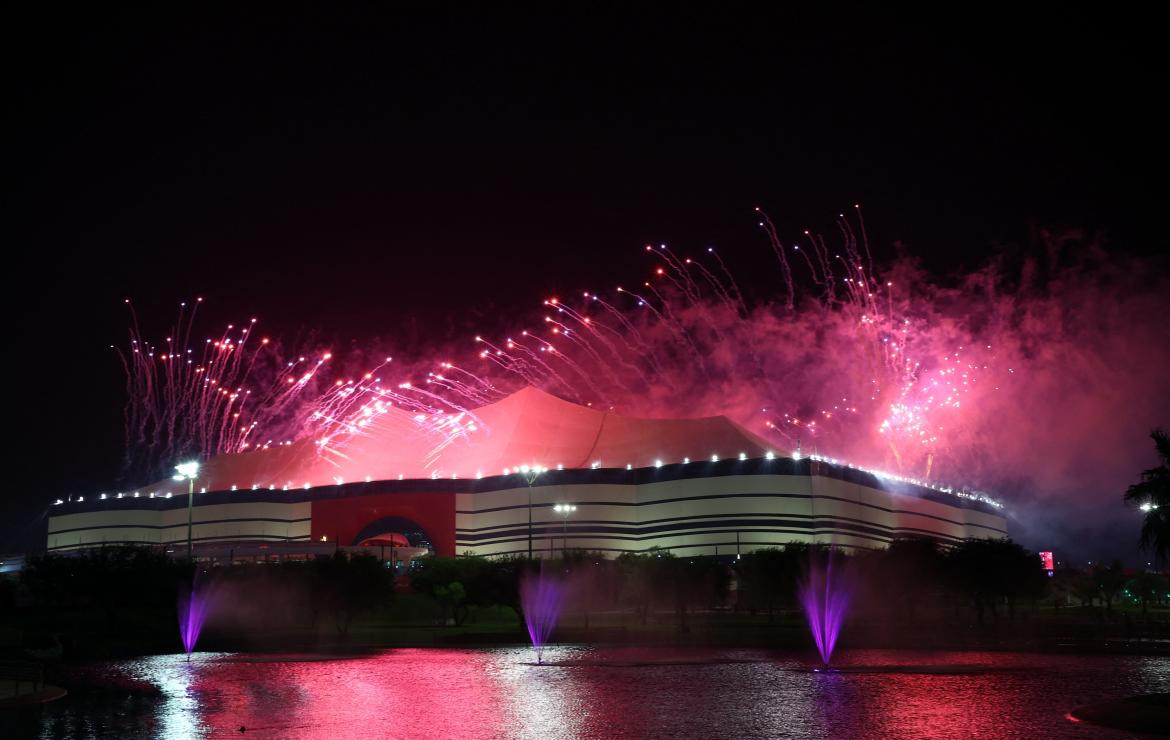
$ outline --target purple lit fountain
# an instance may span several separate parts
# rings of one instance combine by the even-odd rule
[[[520,597],[529,636],[538,659],[538,663],[542,663],[543,650],[557,622],[561,608],[563,597],[561,585],[556,581],[542,574],[526,576],[520,585]]]
[[[806,577],[799,587],[799,598],[824,666],[828,668],[848,605],[849,597],[845,583],[839,578],[835,581],[833,575],[833,566],[831,556],[824,565],[810,563]]]
[[[187,654],[187,660],[190,661],[190,655],[197,642],[206,617],[208,604],[205,594],[197,593],[193,584],[189,591],[180,591],[178,607],[179,627],[184,648]]]

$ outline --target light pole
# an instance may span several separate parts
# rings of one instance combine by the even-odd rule
[[[175,466],[176,473],[172,478],[178,481],[187,480],[189,484],[188,507],[187,546],[187,553],[189,561],[193,559],[192,525],[193,507],[193,496],[194,482],[197,476],[200,464],[196,461],[188,461]]]
[[[519,471],[526,481],[528,488],[527,494],[528,522],[528,559],[531,560],[533,553],[532,547],[533,543],[532,496],[532,486],[536,478],[547,469],[538,465],[530,467],[527,465],[521,465]]]
[[[569,515],[576,511],[577,506],[572,504],[556,504],[553,508],[555,512],[561,515],[563,519],[563,560],[567,555],[567,519]]]

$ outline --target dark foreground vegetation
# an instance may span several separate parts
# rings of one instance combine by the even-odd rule
[[[525,641],[519,582],[540,573],[562,581],[566,596],[556,641],[580,642],[805,648],[811,646],[795,594],[810,561],[832,558],[835,577],[847,582],[852,604],[841,641],[844,647],[976,648],[1158,651],[1170,634],[1170,583],[1164,575],[1126,570],[1119,563],[1086,571],[1061,570],[1049,577],[1036,555],[1009,541],[973,541],[946,551],[925,540],[904,540],[887,549],[850,555],[799,545],[727,557],[678,557],[662,550],[610,559],[571,550],[558,560],[492,559],[472,556],[421,559],[409,573],[397,577],[373,556],[339,554],[307,561],[213,567],[173,559],[153,548],[110,547],[75,556],[48,556],[32,560],[19,577],[0,580],[0,656],[88,658],[180,651],[176,604],[181,590],[194,586],[211,604],[200,650],[359,650],[398,645],[493,644]]]

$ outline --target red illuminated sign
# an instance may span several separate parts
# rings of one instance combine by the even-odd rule
[[[1039,556],[1042,562],[1044,569],[1050,571],[1054,571],[1054,562],[1053,553],[1050,551],[1044,551],[1039,553]]]

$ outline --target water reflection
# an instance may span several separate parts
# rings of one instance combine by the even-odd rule
[[[201,672],[201,663],[187,661],[185,657],[173,656],[152,656],[129,663],[125,668],[128,676],[156,687],[161,694],[161,705],[154,715],[153,729],[156,735],[167,737],[197,737],[202,729],[199,723],[200,702],[192,687]],[[200,656],[206,659],[213,656]]]
[[[1108,732],[1064,719],[1073,706],[1132,694],[1170,690],[1170,660],[1116,656],[1047,656],[987,653],[933,653],[861,651],[840,656],[843,666],[970,666],[971,671],[950,676],[927,672],[817,673],[797,671],[804,656],[745,650],[606,650],[577,647],[549,647],[544,666],[532,665],[531,650],[519,647],[488,650],[404,649],[358,658],[197,654],[190,665],[179,655],[145,658],[79,669],[76,681],[106,687],[92,694],[83,690],[39,711],[32,734],[44,737],[352,737],[363,736],[488,738],[531,738],[685,736],[757,737],[890,736],[1108,736]]]

